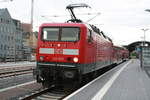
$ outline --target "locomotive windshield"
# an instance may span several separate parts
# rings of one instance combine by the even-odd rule
[[[43,31],[43,39],[45,40],[58,41],[59,33],[59,28],[44,28]]]
[[[79,39],[79,32],[80,32],[79,28],[76,28],[69,27],[65,28],[43,28],[43,35],[42,36],[43,40],[54,41],[78,41]]]

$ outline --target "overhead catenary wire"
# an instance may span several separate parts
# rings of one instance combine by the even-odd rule
[[[12,2],[14,0],[0,0],[0,2]]]
[[[48,17],[62,17],[71,16],[69,15],[65,14],[67,15],[43,15],[41,16]],[[79,13],[75,15],[93,15],[102,14],[99,12],[97,13]]]
[[[46,16],[41,16],[41,17],[51,21],[51,22],[55,23],[56,22]]]
[[[101,14],[102,13],[97,13],[97,15],[96,15],[90,19],[85,22],[89,22]]]

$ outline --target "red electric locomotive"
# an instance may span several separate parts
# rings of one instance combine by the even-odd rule
[[[71,11],[73,18],[75,19],[68,20],[72,22],[70,23],[46,23],[41,25],[39,29],[38,37],[37,58],[37,62],[36,73],[37,82],[42,82],[44,86],[46,86],[52,84],[63,84],[61,83],[70,80],[72,80],[72,82],[81,82],[82,78],[90,74],[90,75],[94,75],[95,72],[100,69],[108,65],[110,65],[116,63],[114,57],[114,47],[112,42],[110,38],[108,37],[101,31],[96,27],[92,25],[81,22],[82,21],[78,19],[77,20],[72,11],[75,6],[76,7],[87,7],[87,5],[70,5],[66,7]]]
[[[82,76],[93,72],[105,66],[109,65],[113,63],[112,59],[113,45],[113,44],[110,39],[106,37],[103,33],[97,32],[93,29],[94,27],[87,24],[81,23],[50,23],[48,24],[42,24],[39,31],[38,38],[37,59],[37,67],[38,71],[37,78],[38,81],[42,81],[47,83],[47,81],[52,82],[55,80],[53,79],[59,80],[70,79],[74,79],[78,80]]]

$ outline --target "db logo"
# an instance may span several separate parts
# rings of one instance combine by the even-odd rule
[[[61,49],[55,49],[55,54],[62,54],[63,52],[63,50]]]

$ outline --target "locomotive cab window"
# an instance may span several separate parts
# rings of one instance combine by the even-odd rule
[[[61,39],[61,41],[78,41],[79,39],[79,28],[62,28]]]
[[[46,40],[54,41],[58,41],[59,35],[59,28],[43,28],[43,39]]]
[[[79,37],[80,29],[76,27],[77,28],[73,27],[56,27],[58,28],[54,27],[56,28],[51,27],[50,27],[43,28],[43,29],[42,33],[43,31],[42,38],[43,40],[52,41],[78,41],[79,39]]]

